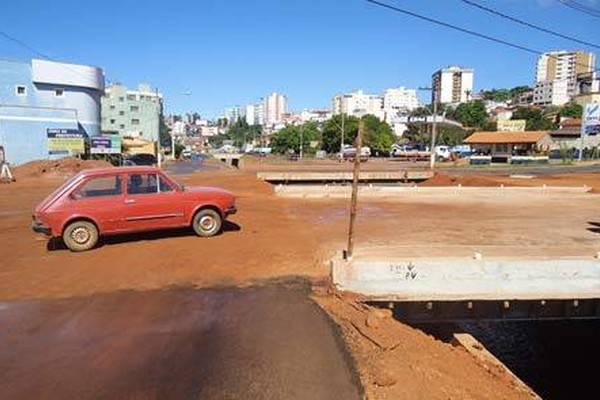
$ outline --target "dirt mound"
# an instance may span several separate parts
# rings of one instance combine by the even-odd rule
[[[17,179],[21,178],[45,176],[68,176],[86,169],[95,168],[110,167],[111,164],[102,160],[83,160],[72,157],[67,157],[55,160],[35,160],[19,166],[13,169],[13,173]]]
[[[454,186],[458,185],[467,186],[498,186],[499,184],[496,180],[490,177],[478,175],[453,175],[443,172],[434,172],[433,177],[419,184],[421,186]]]

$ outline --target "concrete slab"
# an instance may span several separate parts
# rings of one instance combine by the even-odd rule
[[[359,186],[359,192],[360,198],[412,198],[417,197],[421,200],[440,198],[450,201],[454,198],[481,200],[487,198],[507,198],[522,199],[524,195],[531,199],[541,197],[548,198],[582,196],[592,189],[586,186],[570,187],[555,187],[551,186],[529,187],[467,187],[459,186],[433,187],[411,186],[371,186]],[[290,198],[349,198],[351,194],[351,186],[327,185],[279,185],[275,187],[275,192],[278,196]]]
[[[257,172],[257,178],[265,181],[282,182],[317,182],[336,181],[338,182],[345,181],[349,182],[353,180],[353,171],[329,171],[325,172],[309,171],[288,171],[284,172],[272,171]],[[359,175],[359,181],[363,182],[366,181],[417,181],[429,179],[434,175],[431,171],[417,170],[406,170],[404,171],[362,171]]]
[[[538,260],[498,259],[423,259],[401,260],[356,260],[348,262],[341,260],[332,261],[332,274],[333,282],[339,290],[361,294],[366,300],[381,301],[449,301],[472,300],[522,300],[591,299],[600,298],[600,261],[596,259],[571,258],[571,259]]]

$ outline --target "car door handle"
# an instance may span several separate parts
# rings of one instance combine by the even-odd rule
[[[127,204],[131,204],[137,202],[133,199],[125,199],[125,203]]]

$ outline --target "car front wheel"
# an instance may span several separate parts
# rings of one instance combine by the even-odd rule
[[[89,250],[97,244],[99,236],[98,230],[93,223],[86,221],[76,221],[69,224],[65,229],[62,236],[65,245],[72,251],[76,252]]]
[[[194,217],[192,224],[192,227],[195,233],[199,236],[206,237],[213,236],[220,232],[222,225],[222,220],[221,216],[217,211],[210,209],[204,209],[199,211],[198,211]]]

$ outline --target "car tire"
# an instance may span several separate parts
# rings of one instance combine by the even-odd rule
[[[84,251],[92,249],[97,244],[99,237],[99,233],[97,227],[92,223],[84,220],[80,220],[71,223],[64,229],[62,237],[63,241],[69,250],[76,252]]]
[[[196,213],[193,219],[192,223],[192,227],[196,235],[203,237],[208,237],[213,236],[217,234],[221,231],[222,223],[222,218],[220,214],[216,211],[212,209],[202,209]]]

